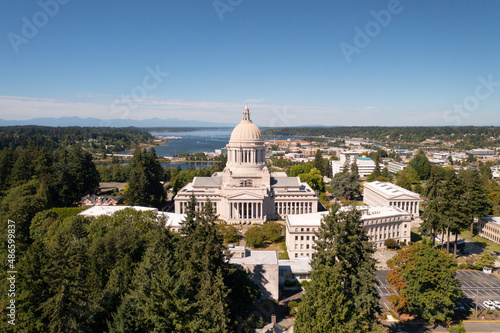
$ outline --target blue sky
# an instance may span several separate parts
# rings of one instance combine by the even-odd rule
[[[500,4],[496,1],[468,0],[311,1],[299,0],[225,0],[191,1],[46,0],[36,1],[3,1],[0,19],[0,119],[22,119],[71,116],[126,119],[171,118],[237,123],[245,104],[249,106],[253,120],[260,126],[343,125],[438,125],[500,125]]]

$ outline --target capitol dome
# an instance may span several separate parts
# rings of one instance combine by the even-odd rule
[[[251,121],[248,107],[245,107],[243,114],[243,118],[241,122],[236,126],[232,132],[229,142],[231,143],[240,142],[244,142],[262,140],[262,136],[259,128]]]

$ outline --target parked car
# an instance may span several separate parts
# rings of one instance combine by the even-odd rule
[[[500,310],[500,301],[491,301],[496,308]]]
[[[496,309],[494,305],[494,304],[489,301],[484,301],[483,304],[484,307],[490,310],[494,310]]]

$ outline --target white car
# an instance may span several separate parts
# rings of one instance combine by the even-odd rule
[[[495,307],[500,310],[500,301],[489,301],[492,302]]]
[[[490,310],[495,310],[495,306],[489,301],[484,301],[483,304],[484,307]]]

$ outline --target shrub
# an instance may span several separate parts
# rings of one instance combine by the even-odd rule
[[[247,244],[251,246],[257,248],[266,246],[265,245],[266,239],[265,235],[260,226],[254,226],[249,228],[245,234],[245,236]]]
[[[384,245],[389,249],[394,249],[399,248],[399,245],[396,240],[392,239],[393,238],[389,238],[384,241]]]
[[[292,301],[288,303],[288,307],[293,308],[291,307],[296,307],[298,306],[298,302],[294,301]]]

